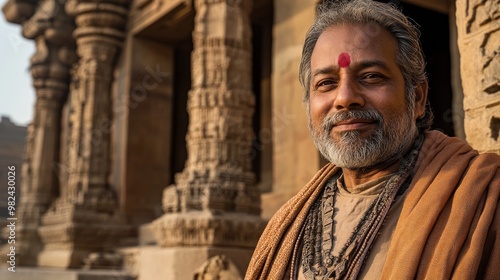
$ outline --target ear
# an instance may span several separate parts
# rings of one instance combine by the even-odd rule
[[[419,86],[418,85],[415,91],[415,106],[414,110],[415,114],[415,118],[418,118],[423,116],[425,112],[428,90],[428,84],[427,80],[423,81]]]

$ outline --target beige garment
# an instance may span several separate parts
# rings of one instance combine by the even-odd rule
[[[395,174],[390,174],[357,186],[352,189],[347,190],[344,185],[343,180],[343,175],[337,180],[337,184],[339,191],[335,198],[335,212],[334,219],[335,223],[334,228],[335,239],[333,245],[333,254],[338,256],[340,251],[351,235],[354,229],[370,206],[383,189],[388,181]],[[391,237],[397,222],[403,204],[404,196],[398,196],[395,200],[388,214],[385,222],[380,230],[380,234],[375,241],[366,261],[364,268],[361,272],[359,279],[379,279],[385,260]],[[304,277],[302,266],[298,272],[298,280],[311,280]]]

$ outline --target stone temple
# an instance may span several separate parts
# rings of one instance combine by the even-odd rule
[[[16,207],[15,274],[7,271],[9,246],[1,247],[1,279],[161,279],[241,279],[258,238],[267,221],[280,206],[303,186],[324,163],[310,138],[298,75],[298,67],[304,35],[314,18],[314,0],[9,0],[2,8],[6,21],[22,25],[22,34],[36,45],[30,69],[36,94],[34,119],[28,127],[23,162],[18,168],[22,174],[22,196]],[[420,25],[430,80],[430,99],[436,117],[435,128],[464,139],[481,152],[500,152],[500,2],[495,0],[391,0]]]

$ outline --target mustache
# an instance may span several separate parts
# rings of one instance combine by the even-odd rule
[[[362,109],[364,110],[357,109],[352,110],[345,110],[337,112],[329,116],[325,117],[322,123],[322,128],[324,132],[329,133],[335,124],[339,123],[339,122],[348,120],[353,119],[360,119],[374,121],[381,123],[383,120],[382,115],[378,111],[371,109]]]

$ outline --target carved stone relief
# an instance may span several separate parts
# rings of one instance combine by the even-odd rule
[[[488,94],[492,94],[496,93],[500,91],[500,21],[498,27],[498,28],[494,30],[485,33],[483,41],[481,45],[481,53],[483,54],[482,69],[482,77],[481,82],[483,91]]]
[[[474,32],[479,29],[483,26],[499,18],[500,16],[500,0],[467,0],[466,7],[466,29],[468,33]]]
[[[495,152],[500,153],[500,141],[498,141],[495,118],[498,118],[498,109],[500,105],[500,9],[500,0],[457,0],[457,12],[458,42],[461,58],[461,73],[464,92],[464,125],[467,141],[475,148],[482,152]]]

